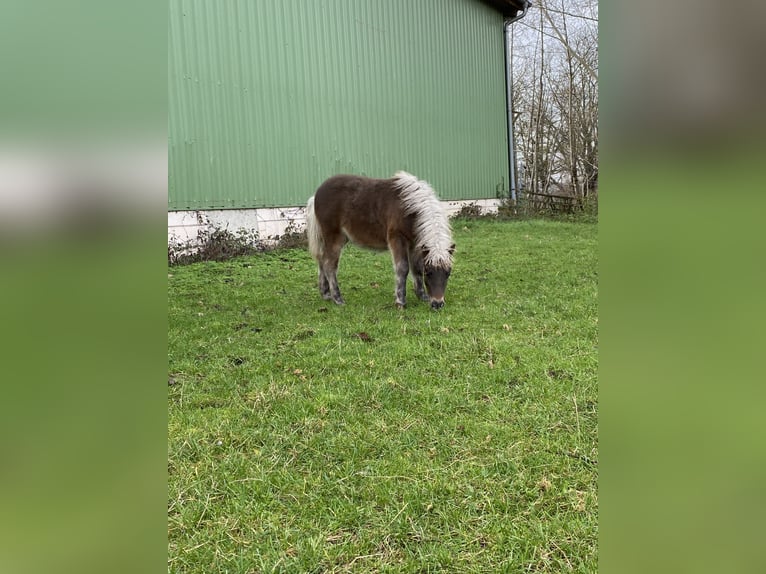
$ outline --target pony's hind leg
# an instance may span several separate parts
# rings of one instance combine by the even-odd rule
[[[342,306],[345,302],[340,291],[337,279],[337,271],[341,252],[346,240],[341,234],[333,243],[328,243],[322,257],[320,264],[320,272],[319,285],[320,291],[325,299],[331,299],[337,304]]]
[[[317,249],[313,254],[317,260],[318,270],[318,289],[323,299],[328,300],[332,298],[329,280],[326,270],[325,259],[326,261],[326,251],[323,245],[321,249]]]
[[[321,263],[319,265],[319,270],[318,287],[321,295],[324,300],[328,300],[332,299],[329,281]]]

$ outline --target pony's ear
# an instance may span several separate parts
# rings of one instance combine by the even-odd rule
[[[453,255],[455,250],[456,245],[453,243],[450,247],[448,251],[449,251],[450,255]]]

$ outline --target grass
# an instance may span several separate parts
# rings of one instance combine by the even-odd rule
[[[597,306],[596,225],[545,221],[504,222],[455,220],[453,226],[457,252],[444,310],[433,312],[409,290],[409,308],[398,312],[393,305],[393,273],[389,255],[348,248],[342,257],[339,278],[347,305],[341,308],[318,297],[315,264],[304,249],[281,250],[223,262],[198,263],[169,269],[168,572],[596,572],[597,566]]]

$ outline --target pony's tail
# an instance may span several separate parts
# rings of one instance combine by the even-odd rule
[[[316,217],[314,206],[314,195],[308,201],[306,210],[307,226],[307,235],[309,247],[309,251],[315,260],[320,261],[323,250],[323,242],[321,232]]]

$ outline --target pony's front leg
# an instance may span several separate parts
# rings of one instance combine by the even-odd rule
[[[424,301],[429,301],[429,297],[425,289],[423,281],[423,271],[424,273],[422,258],[410,251],[409,256],[410,271],[412,272],[414,288],[417,296]]]
[[[395,276],[395,303],[398,308],[404,308],[406,305],[406,283],[409,270],[409,264],[406,247],[402,240],[389,240],[389,248],[392,254]]]
[[[398,308],[404,308],[406,305],[406,288],[409,266],[406,259],[401,259],[395,262],[394,267],[396,277],[395,298],[395,303]]]

